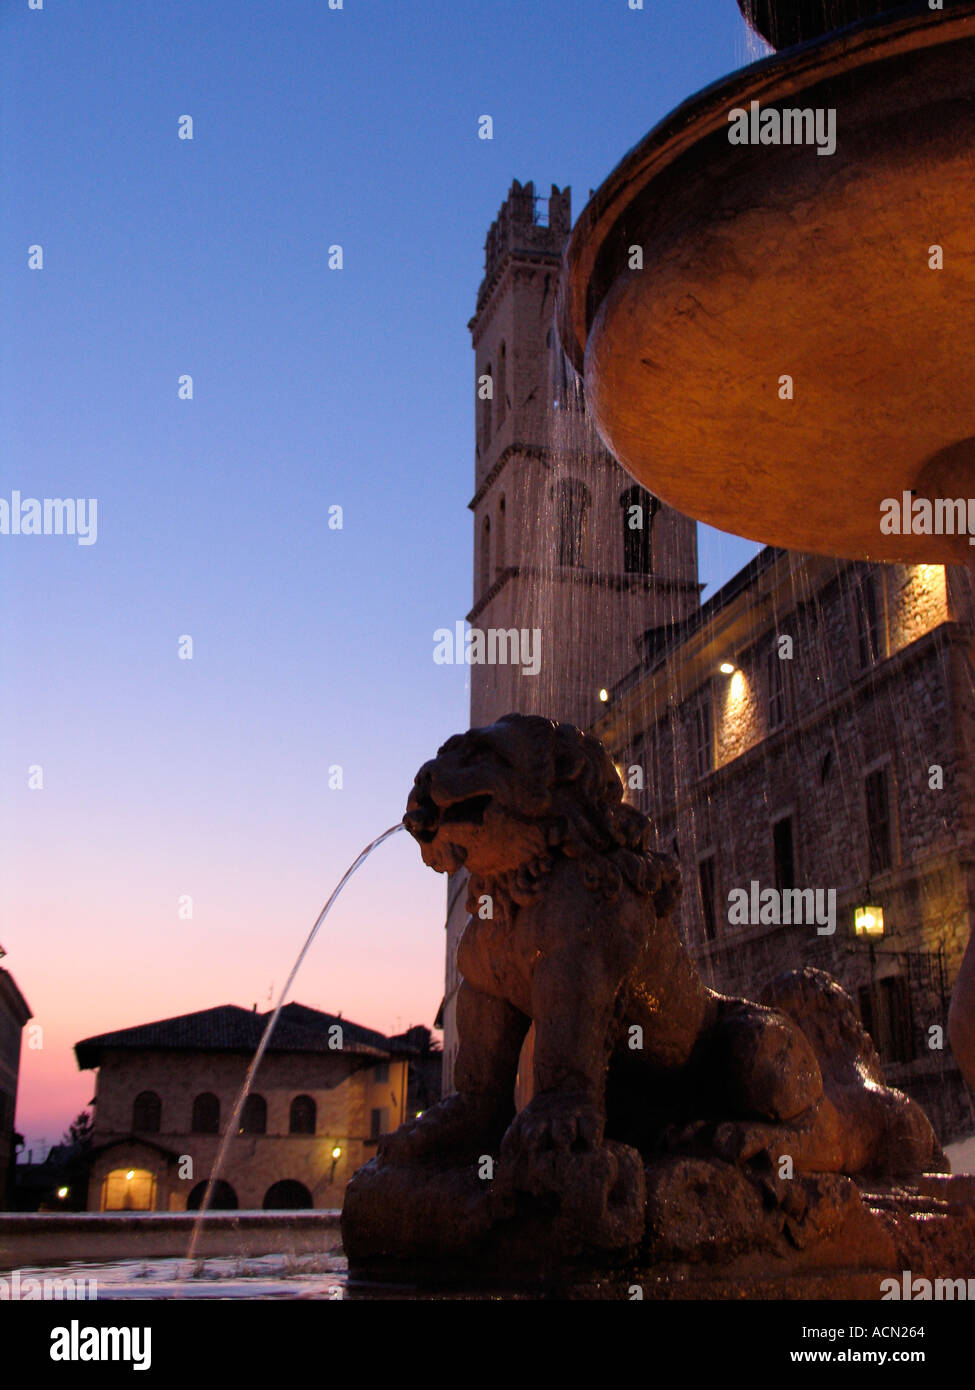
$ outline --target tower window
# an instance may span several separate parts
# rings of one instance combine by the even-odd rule
[[[480,597],[484,594],[490,585],[490,518],[485,516],[482,523],[481,534],[480,567]]]
[[[591,497],[588,488],[578,480],[570,479],[557,484],[556,501],[556,516],[558,535],[558,564],[565,566],[581,567],[585,564],[584,555],[587,535],[588,513]]]
[[[503,493],[499,499],[496,516],[495,567],[496,574],[500,574],[505,566],[506,500]]]
[[[493,382],[492,368],[489,363],[479,375],[478,384],[478,432],[482,453],[490,443],[491,433]],[[482,380],[487,377],[487,384]]]
[[[650,574],[652,570],[652,524],[660,505],[659,500],[640,486],[635,485],[623,493],[619,499],[622,513],[624,573]]]
[[[506,346],[503,340],[499,345],[496,390],[495,429],[499,428],[504,420],[506,412]]]

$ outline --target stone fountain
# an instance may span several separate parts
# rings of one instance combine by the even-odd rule
[[[633,476],[677,509],[722,529],[786,548],[865,560],[975,565],[975,399],[969,386],[966,347],[975,332],[975,181],[975,4],[968,0],[932,11],[926,1],[876,16],[882,0],[739,0],[765,36],[807,41],[714,85],[685,103],[628,154],[583,211],[566,251],[560,314],[563,346],[585,381],[587,403],[607,444]],[[970,941],[953,995],[948,1031],[960,1070],[975,1089],[975,948]],[[836,149],[825,155],[815,142],[782,144],[786,112],[798,113],[788,132],[815,136],[817,113],[833,113]],[[850,25],[838,32],[823,32],[830,18]],[[762,143],[732,143],[746,129]]]
[[[877,1056],[850,1000],[830,977],[806,968],[778,979],[759,1002],[721,997],[706,989],[669,920],[681,885],[675,865],[650,850],[647,818],[628,805],[609,754],[579,730],[534,717],[513,716],[450,740],[419,773],[403,821],[436,871],[470,870],[469,924],[461,944],[456,1093],[386,1140],[348,1187],[342,1230],[352,1279],[446,1285],[538,1286],[597,1296],[699,1297],[881,1297],[884,1279],[968,1277],[975,1231],[975,1181],[951,1177],[925,1114],[904,1095],[885,1086]],[[584,210],[565,254],[559,330],[603,439],[636,479],[677,509],[724,529],[789,548],[871,560],[970,562],[969,535],[915,527],[915,509],[975,493],[975,410],[963,347],[975,319],[975,257],[968,248],[975,204],[975,0],[932,11],[926,2],[881,15],[884,0],[739,0],[746,15],[773,43],[798,45],[706,89],[673,113],[625,158]],[[970,945],[952,1001],[950,1037],[965,1078],[975,1084],[975,963]],[[515,1115],[513,1090],[521,1043],[534,1023],[533,1098]]]
[[[534,1287],[581,1296],[626,1296],[637,1283],[645,1297],[879,1296],[883,1277],[964,1277],[975,1233],[970,1184],[944,1176],[947,1164],[924,1112],[904,1094],[884,1085],[879,1059],[848,995],[823,972],[807,968],[779,977],[759,1002],[721,996],[705,987],[670,918],[681,889],[677,866],[652,850],[649,818],[623,801],[623,786],[610,756],[598,741],[570,725],[516,714],[449,740],[417,775],[404,820],[428,865],[441,872],[469,870],[468,923],[459,948],[457,1092],[380,1142],[378,1156],[356,1173],[347,1190],[341,1225],[351,1280],[458,1288]],[[530,1025],[535,1028],[532,1098],[516,1115],[514,1101],[519,1055]]]

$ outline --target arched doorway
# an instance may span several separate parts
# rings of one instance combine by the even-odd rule
[[[266,1192],[262,1205],[264,1210],[285,1210],[310,1209],[313,1205],[311,1193],[303,1184],[295,1180],[282,1180],[273,1184]]]
[[[207,1210],[237,1210],[239,1206],[237,1195],[232,1185],[222,1179],[217,1181]],[[200,1210],[208,1183],[207,1179],[195,1185],[187,1199],[187,1210]]]
[[[156,1178],[149,1170],[119,1168],[108,1173],[102,1183],[101,1211],[146,1211],[155,1209],[156,1197]]]

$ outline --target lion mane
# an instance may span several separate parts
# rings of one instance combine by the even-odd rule
[[[650,848],[653,831],[649,817],[624,800],[624,787],[613,760],[600,742],[572,725],[534,716],[507,714],[491,727],[512,767],[518,804],[503,806],[506,813],[521,820],[531,819],[544,830],[548,852],[502,874],[491,876],[471,875],[467,906],[473,915],[482,896],[491,896],[496,916],[510,920],[512,906],[526,905],[542,893],[559,857],[583,861],[586,889],[613,903],[625,886],[639,896],[652,898],[657,915],[667,915],[681,895],[680,873],[672,861]]]

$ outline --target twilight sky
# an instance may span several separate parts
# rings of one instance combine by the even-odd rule
[[[472,589],[473,362],[467,325],[482,272],[484,237],[513,179],[572,185],[574,215],[627,150],[684,97],[763,53],[729,0],[647,1],[641,12],[622,0],[343,0],[255,4],[242,0],[43,0],[0,0],[0,496],[97,498],[97,537],[0,535],[0,944],[42,1031],[23,1053],[17,1125],[35,1148],[54,1141],[93,1093],[94,1075],[76,1071],[72,1043],[94,1033],[225,1003],[268,1006],[332,885],[363,846],[401,816],[414,772],[467,718],[466,669],[434,665],[432,633],[467,613]],[[293,997],[387,1032],[432,1021],[442,994],[444,880],[426,870],[405,834],[383,846],[347,889],[299,978]],[[701,576],[711,593],[758,549],[701,528]],[[477,139],[478,116],[493,116],[494,141]],[[43,270],[28,269],[28,247],[43,247]],[[328,269],[330,245],[343,246],[343,270]],[[329,506],[343,507],[343,529],[328,529]],[[192,374],[193,400],[178,399],[181,375]],[[193,118],[193,140],[177,138],[183,115]],[[193,659],[179,659],[180,637],[192,637]],[[343,767],[342,790],[327,785],[334,764]]]

